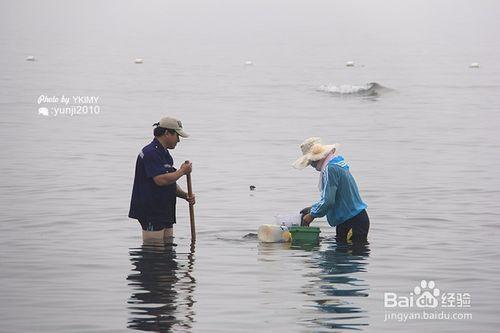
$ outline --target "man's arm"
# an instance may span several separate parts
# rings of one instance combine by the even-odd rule
[[[188,193],[183,190],[182,189],[177,183],[176,194],[177,198],[178,197],[186,200],[188,197]]]
[[[194,192],[191,197],[190,197],[188,193],[183,190],[182,189],[179,185],[177,185],[176,194],[176,196],[188,201],[188,203],[194,205],[195,203],[196,202]]]
[[[190,173],[192,169],[192,165],[189,161],[189,163],[184,162],[180,167],[180,169],[174,172],[161,174],[154,177],[153,176],[153,180],[157,186],[166,186],[174,183],[180,178],[186,174]]]

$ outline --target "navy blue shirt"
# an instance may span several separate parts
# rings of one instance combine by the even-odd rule
[[[152,142],[143,148],[137,158],[135,171],[135,175],[130,207],[129,217],[148,223],[171,224],[176,223],[175,209],[176,203],[176,192],[177,184],[173,183],[166,186],[157,186],[152,177],[159,175],[177,171],[173,166],[173,159],[167,150],[163,147],[159,141],[155,138]]]

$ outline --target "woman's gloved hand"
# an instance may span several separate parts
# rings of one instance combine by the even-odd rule
[[[304,216],[308,215],[310,213],[311,207],[312,206],[304,208],[300,211],[301,217],[301,226],[309,226],[309,223],[305,222],[304,220]]]
[[[313,215],[307,214],[303,216],[301,226],[305,226],[309,227],[311,222],[314,220],[314,217],[311,216]]]
[[[305,215],[310,213],[311,207],[310,205],[309,207],[307,207],[301,210],[300,213],[301,215]]]

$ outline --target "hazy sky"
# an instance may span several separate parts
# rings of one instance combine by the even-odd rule
[[[97,46],[106,49],[118,42],[142,49],[143,45],[151,45],[167,38],[178,46],[203,43],[222,44],[233,43],[240,44],[244,41],[252,41],[253,46],[262,43],[279,43],[285,41],[301,43],[327,43],[329,38],[348,40],[361,43],[377,42],[390,44],[393,39],[400,40],[406,36],[409,44],[423,40],[431,41],[448,47],[477,48],[484,52],[499,48],[497,34],[500,29],[500,1],[459,1],[455,0],[439,1],[368,1],[239,1],[235,0],[227,1],[141,1],[137,0],[119,1],[48,1],[23,0],[19,1],[1,1],[0,6],[0,43],[8,48],[19,48],[19,38],[32,38],[32,43],[39,45],[56,45],[63,44],[77,48]]]

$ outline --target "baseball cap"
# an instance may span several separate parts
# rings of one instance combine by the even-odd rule
[[[179,136],[183,137],[185,138],[190,136],[183,130],[182,122],[181,121],[171,117],[164,117],[160,119],[160,121],[156,124],[160,127],[168,129],[175,130]]]

